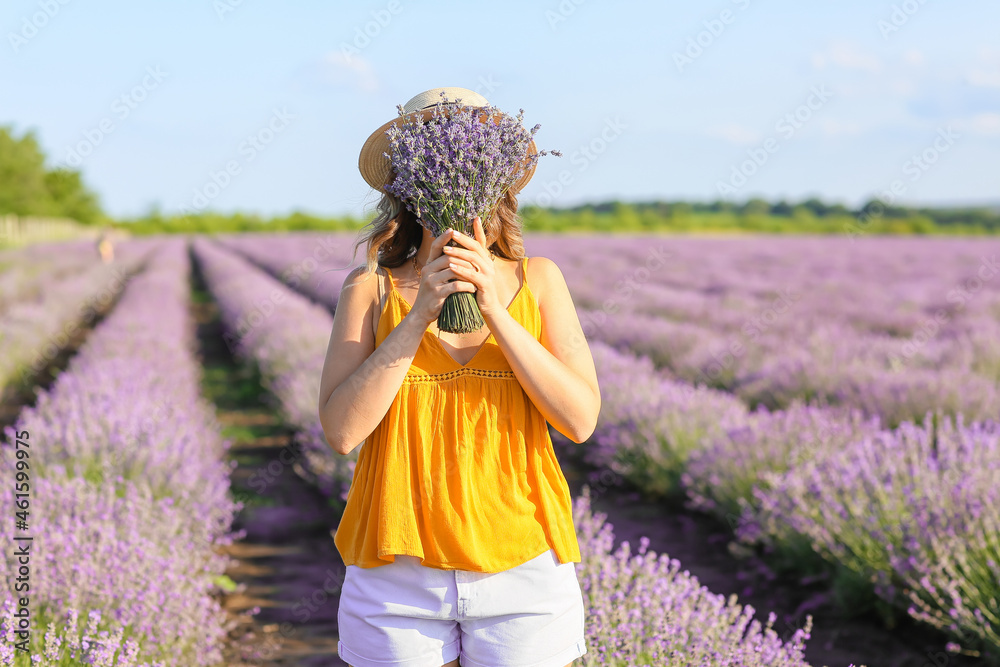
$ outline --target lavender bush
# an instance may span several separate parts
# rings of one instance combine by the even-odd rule
[[[19,301],[41,299],[46,292],[45,285],[69,276],[77,274],[100,263],[93,248],[93,244],[88,241],[74,241],[55,244],[41,244],[29,246],[19,251],[3,253],[0,257],[0,313]]]
[[[220,461],[225,448],[212,407],[199,397],[200,368],[194,356],[193,324],[188,314],[188,261],[182,240],[161,245],[146,270],[131,281],[113,312],[96,327],[67,368],[33,408],[25,409],[0,448],[0,472],[12,480],[16,463],[28,461],[31,483],[30,530],[42,547],[33,554],[32,600],[35,628],[53,624],[48,633],[34,632],[30,651],[46,664],[165,664],[215,665],[221,658],[220,647],[226,633],[226,616],[213,596],[228,560],[215,552],[216,547],[233,541],[228,531],[237,505],[228,498],[228,467]],[[16,458],[14,439],[22,432],[28,433],[29,459]],[[67,612],[94,617],[82,638]],[[0,523],[0,540],[14,545],[14,521]],[[0,587],[0,597],[10,604],[17,599],[10,578]],[[14,515],[14,494],[1,494],[0,513]],[[12,548],[1,557],[7,572],[17,565]],[[29,664],[26,654],[7,655],[8,664]]]
[[[335,309],[341,286],[349,273],[353,270],[351,246],[355,236],[339,232],[333,233],[260,234],[224,235],[217,238],[218,243],[228,249],[235,251],[293,290],[328,308],[332,313]]]
[[[691,452],[700,447],[703,440],[720,435],[730,426],[743,423],[746,409],[740,402],[727,394],[671,381],[662,377],[647,358],[622,353],[595,340],[591,346],[602,396],[601,410],[595,432],[586,446],[582,448],[584,462],[594,467],[610,469],[650,495],[661,496],[681,494],[680,478]],[[580,449],[556,432],[553,437],[567,453]]]
[[[771,238],[717,239],[617,236],[577,236],[529,234],[525,238],[526,254],[550,256],[563,268],[588,338],[647,356],[674,380],[726,390],[742,399],[751,408],[785,409],[795,400],[861,409],[868,416],[880,416],[886,428],[920,419],[929,409],[952,415],[960,411],[971,419],[995,418],[1000,412],[1000,279],[972,281],[993,251],[981,241],[933,238],[871,238],[855,245],[837,238]],[[268,270],[295,288],[333,309],[344,271],[325,273],[327,268],[342,268],[349,260],[349,237],[343,237],[344,254],[335,258],[335,242],[302,235],[261,239],[240,236],[230,241],[257,260],[274,254]],[[933,324],[937,313],[947,322]]]
[[[803,237],[716,239],[653,236],[596,236],[572,238],[552,235],[532,235],[526,238],[527,253],[549,256],[562,267],[589,338],[641,352],[679,380],[716,387],[736,394],[751,407],[785,408],[796,399],[855,407],[882,418],[886,427],[920,419],[929,408],[978,419],[995,418],[1000,411],[996,372],[1000,366],[1000,277],[990,266],[998,247],[994,242],[933,238],[871,238],[855,245],[843,239]],[[627,325],[634,317],[642,326]]]
[[[65,613],[70,610],[84,616],[96,611],[100,616],[89,636],[107,632],[112,646],[119,648],[119,657],[130,653],[137,659],[106,663],[116,665],[146,664],[215,666],[221,659],[221,648],[226,636],[226,615],[213,596],[217,589],[215,581],[225,569],[228,559],[214,553],[204,541],[198,519],[166,497],[159,500],[140,482],[127,481],[97,486],[82,478],[66,477],[56,468],[47,476],[33,480],[31,533],[36,536],[32,565],[31,598],[34,631],[29,653],[45,657],[44,665],[87,665],[71,650],[76,629],[66,623]],[[51,623],[64,648],[51,662],[52,641],[38,631]],[[0,595],[9,609],[17,598],[9,578],[0,589]],[[0,523],[0,535],[6,544],[14,545],[13,520]],[[13,549],[6,549],[1,559],[7,572],[17,571]],[[13,517],[14,508],[12,493],[0,496],[0,510]],[[0,664],[29,665],[28,655],[19,652],[15,659]],[[8,455],[4,454],[3,474],[14,478]],[[121,634],[121,640],[111,641],[110,637]]]
[[[207,535],[217,534],[231,519],[233,508],[227,500],[229,467],[221,460],[225,450],[213,408],[199,393],[201,368],[194,356],[194,328],[188,311],[189,265],[182,240],[163,245],[152,266],[135,278],[111,314],[98,326],[52,387],[21,413],[14,430],[26,430],[46,446],[33,454],[35,470],[44,473],[47,467],[58,464],[96,484],[110,483],[118,478],[140,480],[151,486],[157,497],[169,496],[204,522]]]
[[[533,137],[541,125],[536,125],[529,131],[522,126],[523,110],[514,118],[491,106],[477,107],[456,103],[447,103],[443,94],[431,113],[404,114],[402,106],[398,106],[400,121],[391,125],[387,131],[391,153],[383,153],[389,159],[394,177],[384,190],[400,198],[421,224],[436,237],[453,227],[473,237],[472,222],[477,215],[488,225],[502,197],[547,151],[533,152]],[[479,330],[485,324],[473,293],[460,292],[447,295],[437,324],[441,331],[463,333]]]
[[[88,264],[81,262],[79,272],[56,272],[44,275],[33,281],[31,289],[36,293],[35,298],[21,298],[8,302],[0,320],[0,346],[5,351],[0,358],[0,389],[20,376],[30,375],[44,360],[54,358],[57,352],[65,346],[75,331],[92,320],[97,309],[106,305],[119,294],[128,278],[138,268],[144,254],[126,251],[114,265],[105,265],[96,260]]]
[[[803,653],[812,625],[812,617],[784,644],[772,628],[776,618],[772,611],[764,625],[754,618],[754,607],[738,605],[735,593],[727,598],[710,592],[675,559],[648,550],[648,539],[642,538],[637,556],[632,554],[628,542],[623,542],[613,554],[614,536],[604,514],[591,512],[589,488],[585,486],[583,495],[574,500],[574,519],[583,559],[577,570],[586,606],[588,652],[580,660],[582,667],[607,666],[623,667],[637,665],[676,667],[691,665],[729,667],[806,667]]]
[[[798,467],[808,461],[840,451],[861,438],[874,436],[881,431],[878,417],[867,418],[857,409],[846,410],[824,409],[796,401],[785,410],[773,412],[760,408],[729,427],[715,431],[702,441],[701,446],[692,449],[682,479],[691,508],[710,513],[728,521],[751,508],[755,488],[760,488],[765,479]]]
[[[897,429],[863,437],[842,450],[800,462],[785,472],[763,474],[764,483],[754,491],[757,512],[746,517],[739,536],[745,541],[778,544],[799,534],[806,537],[817,552],[863,581],[874,581],[875,593],[886,602],[905,609],[912,616],[952,634],[966,649],[984,645],[994,659],[1000,658],[1000,480],[1000,425],[995,421],[965,425],[962,416],[935,421],[928,416],[921,425],[905,423]]]
[[[99,630],[104,619],[100,610],[91,610],[87,616],[86,626],[81,626],[79,610],[71,607],[65,608],[61,617],[48,623],[42,642],[42,651],[32,655],[33,663],[51,665],[86,664],[104,667],[139,667],[138,657],[139,647],[134,640],[125,638],[123,629],[119,626],[113,631]],[[7,667],[16,665],[16,659],[14,626],[9,620],[15,610],[8,598],[3,607],[0,622],[0,637],[5,641],[0,647],[0,665]],[[142,664],[148,667],[167,667],[162,661]]]

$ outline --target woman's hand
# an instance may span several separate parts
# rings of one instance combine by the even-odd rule
[[[454,237],[454,230],[448,230],[435,238],[431,245],[427,262],[421,269],[418,291],[409,314],[421,321],[425,328],[438,318],[445,299],[449,294],[462,291],[473,292],[477,289],[473,283],[464,281],[460,275],[451,268],[450,264],[454,261],[446,254],[442,254],[442,248]]]
[[[455,231],[454,239],[461,247],[446,246],[442,248],[443,253],[451,259],[451,269],[455,275],[473,285],[479,307],[484,319],[488,319],[494,314],[507,309],[500,303],[496,286],[496,273],[492,258],[486,246],[486,239],[481,220],[477,215],[473,222],[474,238]]]

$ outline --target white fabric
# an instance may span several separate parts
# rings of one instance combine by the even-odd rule
[[[348,565],[338,611],[339,635],[338,655],[353,667],[440,667],[460,656],[462,667],[563,667],[586,653],[584,603],[574,563],[561,563],[551,549],[525,563],[502,573],[485,573],[424,567],[416,557],[396,555],[395,562],[371,568]]]

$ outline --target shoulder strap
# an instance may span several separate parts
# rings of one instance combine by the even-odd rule
[[[376,310],[377,316],[375,319],[376,327],[378,322],[380,322],[384,307],[383,305],[386,301],[384,298],[387,292],[383,283],[381,276],[376,272],[378,299]],[[387,267],[377,267],[383,269],[388,275],[388,279],[391,280],[391,273]],[[377,338],[377,331],[373,333]]]

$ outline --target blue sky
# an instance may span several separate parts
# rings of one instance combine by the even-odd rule
[[[140,215],[156,203],[165,212],[205,208],[279,214],[297,209],[320,214],[364,213],[377,199],[356,170],[359,149],[370,132],[395,116],[395,105],[438,85],[469,87],[512,114],[523,107],[527,126],[541,123],[537,145],[564,151],[564,157],[543,157],[520,202],[558,206],[612,200],[814,197],[855,205],[895,184],[899,202],[926,204],[1000,202],[1000,3],[980,0],[946,3],[926,0],[810,2],[739,0],[649,3],[596,0],[477,2],[266,2],[262,0],[179,0],[157,3],[99,0],[7,0],[0,9],[0,124],[35,132],[52,161],[76,165],[113,216]]]

